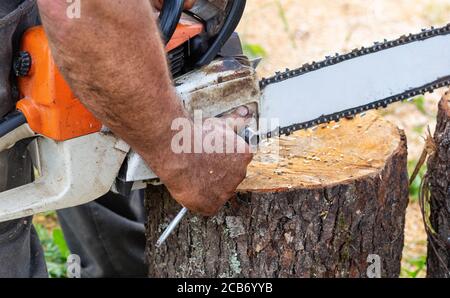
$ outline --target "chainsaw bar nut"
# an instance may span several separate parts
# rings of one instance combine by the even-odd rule
[[[28,75],[30,71],[32,63],[32,59],[30,53],[25,51],[21,51],[16,59],[15,59],[13,67],[14,72],[15,76],[19,77],[23,77]]]

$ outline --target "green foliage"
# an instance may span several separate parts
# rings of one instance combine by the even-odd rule
[[[425,97],[423,96],[419,96],[415,98],[411,101],[411,104],[414,104],[416,107],[422,114],[427,115],[427,112],[425,106]]]
[[[288,33],[289,31],[289,23],[284,9],[279,0],[276,0],[275,2],[277,6],[278,10],[278,14],[283,23],[285,31]]]
[[[53,211],[47,211],[42,214],[47,218],[50,217],[55,219],[56,221],[57,215],[56,211],[52,210]]]
[[[58,228],[53,230],[52,237],[55,244],[57,246],[62,257],[66,259],[70,255],[70,251],[65,240],[62,230]]]
[[[402,268],[401,277],[416,278],[419,274],[420,273],[425,270],[426,266],[426,256],[421,256],[417,258],[406,259],[406,263],[413,269],[408,269],[404,267]]]
[[[285,12],[285,10],[281,4],[280,0],[276,0],[275,2],[278,9],[278,14],[283,23],[285,32],[287,33],[292,44],[293,48],[297,48],[294,35],[291,32],[289,22]]]
[[[259,58],[263,58],[267,56],[267,54],[265,50],[261,45],[255,44],[244,43],[243,46],[244,54],[250,58],[251,59]]]
[[[51,234],[43,225],[39,224],[34,224],[35,228],[40,239],[41,244],[43,247],[49,275],[49,277],[56,278],[61,278],[66,277],[66,264],[67,258],[70,254],[68,247],[64,238],[62,230],[59,228],[54,229]]]
[[[423,135],[425,126],[421,125],[420,125],[413,127],[413,131],[417,133],[418,134]]]
[[[427,169],[426,165],[423,165],[420,170],[418,174],[412,184],[410,185],[409,190],[410,197],[411,201],[416,202],[418,201],[420,190],[420,188],[422,181]],[[415,167],[416,167],[417,161],[411,160],[412,161],[408,161],[408,171],[410,177],[414,171]]]

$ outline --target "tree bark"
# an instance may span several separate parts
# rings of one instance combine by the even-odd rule
[[[147,228],[147,248],[146,252],[150,277],[365,277],[369,264],[368,255],[379,255],[382,277],[398,277],[403,245],[405,212],[408,200],[407,152],[405,135],[394,126],[378,117],[376,113],[369,113],[365,116],[326,125],[315,130],[302,131],[264,145],[249,167],[247,178],[239,187],[237,196],[226,205],[217,216],[206,218],[190,214],[183,220],[176,231],[161,248],[156,249],[154,244],[166,226],[180,209],[163,186],[149,187],[146,202],[149,214]]]
[[[449,267],[450,269],[450,93],[447,93],[440,102],[436,130],[434,135],[435,153],[428,159],[428,178],[430,193],[430,222],[432,227],[436,234],[429,233],[428,242],[427,273],[427,277],[450,277]]]

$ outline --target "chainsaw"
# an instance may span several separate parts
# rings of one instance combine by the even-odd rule
[[[404,35],[395,40],[387,40],[343,54],[332,55],[319,62],[305,64],[299,68],[277,72],[274,76],[260,79],[256,70],[257,61],[250,61],[243,53],[239,36],[234,32],[243,14],[246,0],[199,0],[191,10],[183,11],[183,0],[166,0],[160,15],[160,26],[175,87],[184,108],[191,114],[200,109],[205,117],[220,117],[242,106],[249,106],[256,110],[254,121],[240,133],[248,143],[256,144],[262,140],[289,134],[298,130],[309,129],[325,123],[351,117],[426,93],[438,88],[450,85],[450,26],[427,29],[415,34]],[[36,174],[32,183],[0,193],[0,221],[20,218],[42,212],[80,205],[94,200],[110,191],[127,195],[133,190],[145,188],[149,184],[161,183],[158,178],[139,155],[127,144],[112,133],[82,105],[72,92],[55,65],[44,30],[38,26],[30,29],[24,34],[20,53],[13,64],[20,96],[13,112],[0,121],[0,151],[10,148],[19,142],[28,142]]]

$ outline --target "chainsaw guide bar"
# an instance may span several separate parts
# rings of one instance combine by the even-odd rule
[[[357,48],[346,54],[336,54],[333,56],[327,56],[323,61],[304,64],[302,67],[293,70],[287,69],[283,72],[276,72],[274,76],[267,78],[262,78],[260,82],[260,87],[262,91],[268,86],[288,80],[315,71],[370,54],[416,42],[426,40],[437,36],[450,34],[450,24],[439,28],[422,29],[421,33],[415,34],[404,35],[395,40],[379,42],[375,42],[373,46],[367,47]],[[413,88],[404,92],[363,105],[326,115],[323,115],[315,119],[282,127],[277,130],[265,133],[259,136],[260,139],[265,139],[282,135],[289,135],[294,132],[299,130],[311,128],[333,121],[338,121],[343,118],[350,118],[370,110],[384,108],[393,103],[401,101],[433,91],[436,89],[450,85],[450,76],[446,76],[434,81],[419,87]]]

